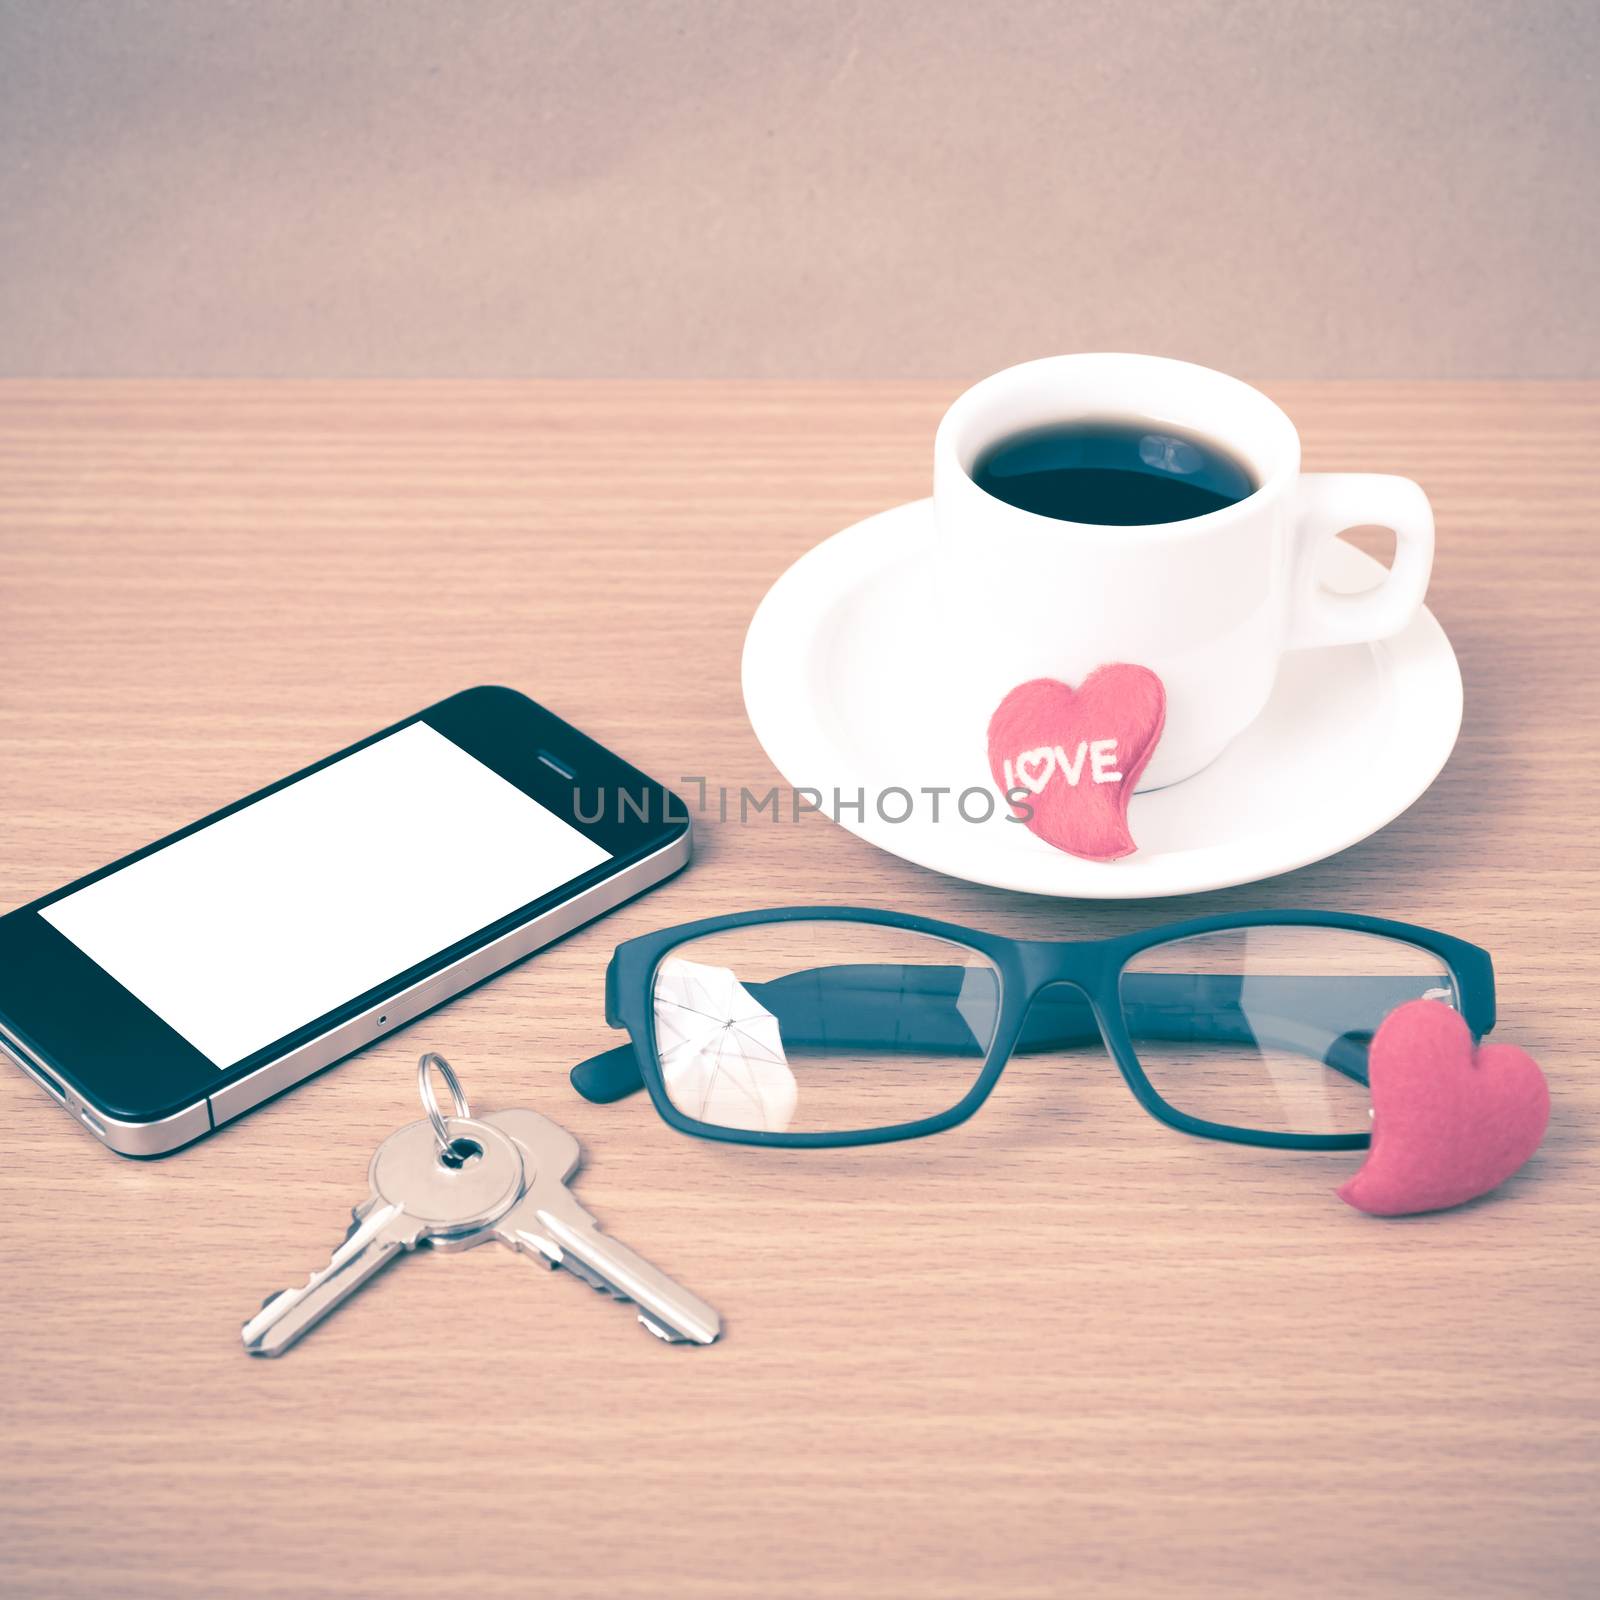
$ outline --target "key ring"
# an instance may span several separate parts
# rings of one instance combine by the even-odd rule
[[[454,1116],[460,1120],[470,1120],[470,1109],[457,1077],[447,1060],[436,1052],[426,1052],[418,1060],[418,1087],[423,1106],[434,1133],[441,1155],[447,1157],[452,1154],[452,1143],[445,1120],[441,1114],[432,1084],[431,1069],[436,1066],[444,1078],[452,1099]]]

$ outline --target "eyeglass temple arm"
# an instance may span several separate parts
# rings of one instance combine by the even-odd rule
[[[1264,1043],[1318,1059],[1356,1082],[1366,1083],[1367,1032],[1334,1032],[1352,1014],[1378,1017],[1438,984],[1423,976],[1256,976],[1148,973],[1124,975],[1122,1003],[1128,1028],[1136,1037],[1190,1043]],[[777,1018],[789,1043],[874,1048],[896,1046],[925,1054],[980,1055],[973,1023],[983,1026],[992,998],[976,993],[963,1011],[962,986],[970,968],[862,964],[815,969],[744,987]],[[1031,1006],[1016,1051],[1042,1051],[1098,1041],[1101,1032],[1085,995],[1063,987],[1043,992]],[[577,1092],[596,1104],[614,1102],[644,1087],[632,1045],[624,1045],[578,1064],[569,1075]],[[1249,982],[1248,1011],[1242,1004],[1244,983]]]

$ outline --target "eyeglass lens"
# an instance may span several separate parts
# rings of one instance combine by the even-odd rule
[[[1154,946],[1129,959],[1118,983],[1123,1019],[1140,1065],[1155,1091],[1169,1106],[1187,1115],[1234,1128],[1280,1133],[1347,1134],[1370,1132],[1366,1066],[1368,1041],[1386,1015],[1406,1000],[1425,996],[1458,1005],[1454,982],[1441,958],[1413,944],[1377,935],[1318,926],[1268,925],[1201,934]]]
[[[999,1007],[1000,975],[984,955],[944,939],[893,927],[842,921],[789,921],[749,925],[705,936],[676,947],[659,965],[653,982],[652,1007],[656,1051],[668,1097],[681,1113],[711,1125],[756,1131],[829,1133],[881,1128],[934,1116],[955,1106],[973,1086],[994,1035]]]

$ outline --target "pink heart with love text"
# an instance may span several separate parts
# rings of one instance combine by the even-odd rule
[[[1034,834],[1057,849],[1085,859],[1111,862],[1137,849],[1127,825],[1127,809],[1138,780],[1154,752],[1165,722],[1165,694],[1160,678],[1146,667],[1118,662],[1098,667],[1076,689],[1055,679],[1039,678],[1019,685],[1006,695],[988,723],[988,752],[991,771],[1017,816]]]

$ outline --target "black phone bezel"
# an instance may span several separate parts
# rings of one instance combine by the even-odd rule
[[[0,917],[0,1025],[51,1074],[67,1083],[87,1105],[123,1122],[152,1122],[174,1115],[551,909],[587,891],[674,842],[691,827],[686,808],[671,791],[521,692],[500,686],[479,686],[453,695]],[[609,851],[611,858],[230,1066],[221,1070],[39,914],[54,902],[418,722],[426,723]]]

